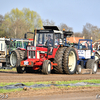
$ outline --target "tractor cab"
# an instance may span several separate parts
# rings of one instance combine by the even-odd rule
[[[67,35],[68,36],[70,36],[74,33],[70,31],[59,31],[58,27],[54,26],[44,26],[44,30],[37,30],[36,37],[36,46],[39,47],[39,46],[42,47],[51,47],[55,48],[59,45],[65,45]],[[34,39],[35,41],[35,38]]]
[[[45,29],[43,30],[37,30],[36,37],[36,46],[39,47],[39,46],[42,47],[56,47],[61,44],[63,44],[63,35],[62,37],[63,33],[64,32],[60,31],[59,30],[57,27],[53,26],[49,27],[51,26],[44,26]]]
[[[59,31],[58,27],[54,26],[44,26],[44,29],[39,30],[35,30],[34,35],[34,48],[38,50],[36,51],[43,52],[43,51],[47,52],[47,55],[52,55],[52,58],[54,54],[52,53],[59,48],[61,46],[63,46],[67,44],[66,38],[67,36],[71,36],[73,33],[74,32],[66,31]],[[31,47],[30,46],[26,49],[28,50],[28,54],[31,55],[31,53],[29,53]]]
[[[20,49],[26,49],[27,46],[29,41],[28,39],[16,39],[12,38],[10,44],[10,48],[11,50],[9,51],[15,50],[19,48]]]
[[[92,55],[92,40],[90,39],[80,39],[78,43],[78,50],[79,58],[82,59],[91,59]]]
[[[92,52],[92,40],[90,39],[80,39],[78,43],[78,49],[91,50]]]

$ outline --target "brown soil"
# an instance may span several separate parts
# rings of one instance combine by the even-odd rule
[[[47,81],[65,81],[76,80],[91,79],[100,79],[100,74],[99,76],[100,72],[100,69],[97,73],[97,74],[82,74],[80,75],[76,74],[72,75],[62,74],[55,74],[45,75],[38,73],[28,73],[18,74],[17,72],[11,71],[8,72],[4,71],[0,71],[0,82],[32,82]]]
[[[19,100],[18,98],[20,98],[20,100],[23,98],[27,98],[27,99],[24,100],[26,100],[30,98],[32,98],[30,100],[33,98],[36,97],[34,98],[38,97],[40,99],[38,100],[45,100],[43,98],[40,97],[42,96],[47,97],[48,95],[50,99],[52,96],[56,96],[57,99],[58,97],[58,95],[66,95],[67,93],[67,98],[69,98],[69,100],[72,98],[71,94],[73,93],[73,100],[79,100],[78,97],[79,97],[83,98],[83,100],[84,100],[85,95],[86,96],[89,97],[89,96],[93,96],[96,100],[96,95],[99,94],[100,94],[100,87],[84,87],[70,88],[65,88],[67,89],[64,88],[60,89],[56,87],[51,87],[51,89],[46,89],[38,90],[34,90],[30,89],[26,91],[25,90],[17,92],[7,93],[8,97],[8,99],[12,99],[13,97],[13,100],[16,98]],[[77,98],[75,99],[74,98],[76,97],[77,94]],[[84,95],[84,96],[82,95],[83,93]],[[47,100],[49,99],[45,99],[46,100]],[[2,93],[1,95],[3,95]],[[37,99],[35,99],[37,100],[39,99]],[[52,100],[51,98],[50,100]],[[89,98],[88,100],[90,100]]]
[[[59,74],[55,74],[45,75],[38,73],[30,73],[18,74],[17,72],[11,71],[8,72],[4,71],[0,71],[0,82],[32,82],[47,81],[64,81],[77,80],[92,79],[100,79],[100,70],[98,70],[97,74],[91,74],[75,75],[77,74],[73,75]],[[96,94],[100,93],[100,87],[96,87],[80,88],[71,88],[63,89],[59,89],[53,86],[52,88],[51,86],[51,89],[35,90],[29,89],[26,91],[22,90],[24,91],[10,93],[8,94],[9,98],[12,98],[17,97],[15,98],[25,97],[38,96],[45,95],[43,96],[49,95],[53,95],[57,94],[60,95],[66,93],[70,95],[70,93],[77,93],[75,92],[80,93],[78,94],[85,92],[83,93],[87,94],[87,92],[91,94],[94,93],[95,96]]]

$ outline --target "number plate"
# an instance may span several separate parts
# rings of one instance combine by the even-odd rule
[[[24,61],[24,65],[28,65],[28,61]]]

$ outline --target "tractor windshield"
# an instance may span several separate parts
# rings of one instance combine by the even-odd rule
[[[54,44],[53,39],[54,41],[53,37],[53,33],[37,33],[36,36],[36,46],[53,46],[53,42]]]
[[[23,44],[25,50],[28,44],[28,41],[24,41]]]
[[[82,49],[91,50],[92,48],[92,41],[85,40],[83,41],[79,41],[79,44],[78,49]]]
[[[18,48],[22,48],[26,49],[27,45],[28,45],[28,41],[12,41],[10,45],[10,47],[14,49]]]

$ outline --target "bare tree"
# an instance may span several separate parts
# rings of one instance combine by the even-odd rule
[[[78,32],[77,32],[73,34],[75,35],[73,36],[78,37],[83,37],[83,34]]]
[[[55,24],[55,22],[51,20],[51,21],[48,19],[44,20],[42,20],[43,24],[43,26],[54,26]]]
[[[59,29],[61,30],[65,29],[67,31],[72,31],[73,30],[72,27],[68,27],[66,24],[62,23],[59,25]]]
[[[92,36],[93,41],[95,41],[100,38],[100,28],[99,28],[96,26],[91,25],[93,24],[87,23],[86,24],[83,28],[82,35],[83,33],[83,37],[84,35],[86,39],[91,39]]]

